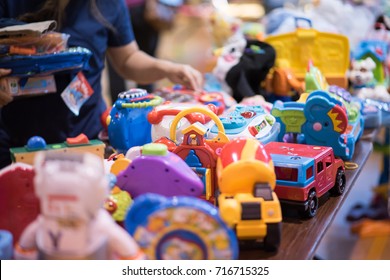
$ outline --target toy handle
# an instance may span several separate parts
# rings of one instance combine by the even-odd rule
[[[212,141],[218,141],[218,138],[220,138],[220,134],[224,134],[225,130],[223,125],[220,119],[212,112],[206,109],[199,107],[193,107],[184,110],[180,112],[180,113],[176,115],[171,124],[170,131],[170,139],[174,142],[176,142],[176,129],[179,122],[182,118],[191,113],[197,112],[200,113],[204,114],[208,116],[214,121],[217,126],[218,130],[218,134],[214,139],[213,137]]]
[[[312,25],[312,21],[310,19],[303,17],[294,17],[295,25],[296,28],[300,28],[299,23],[301,21],[303,21],[307,23],[309,27],[310,28],[314,27]]]

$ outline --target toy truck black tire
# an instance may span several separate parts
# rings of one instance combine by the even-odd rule
[[[319,202],[315,189],[311,190],[308,196],[307,202],[307,206],[304,211],[300,211],[300,213],[303,217],[310,218],[314,217],[317,213],[318,208],[319,204]]]
[[[276,251],[279,247],[281,238],[281,223],[267,223],[267,233],[263,241],[264,250],[270,252]]]
[[[343,193],[345,189],[346,181],[345,174],[344,170],[340,169],[338,169],[336,176],[335,184],[333,188],[329,190],[332,195],[338,195],[336,196],[343,194]]]

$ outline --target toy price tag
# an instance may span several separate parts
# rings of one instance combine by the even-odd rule
[[[71,82],[65,89],[61,94],[61,96],[65,103],[68,107],[75,115],[79,115],[79,111],[81,107],[88,99],[93,93],[93,90],[82,72],[79,72]]]

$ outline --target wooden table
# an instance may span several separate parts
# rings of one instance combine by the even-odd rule
[[[294,260],[313,259],[317,248],[338,211],[348,195],[360,173],[364,165],[372,151],[373,147],[370,135],[366,135],[356,144],[355,151],[352,161],[360,166],[354,170],[346,170],[346,188],[344,194],[338,197],[331,197],[327,196],[320,199],[320,204],[316,217],[309,219],[302,219],[297,215],[291,215],[288,217],[283,217],[281,244],[278,251],[275,253],[266,252],[262,250],[261,245],[253,242],[244,244],[240,244],[240,259],[265,259]]]

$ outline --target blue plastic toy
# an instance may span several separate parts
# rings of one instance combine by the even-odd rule
[[[222,220],[219,215],[217,208],[209,203],[197,198],[180,196],[176,197],[168,198],[155,194],[145,194],[135,199],[133,204],[128,213],[125,222],[125,227],[150,259],[179,260],[189,260],[238,259],[238,244],[237,239],[234,233]]]
[[[275,117],[268,113],[260,106],[250,106],[236,105],[233,112],[232,110],[227,116],[220,118],[225,130],[225,134],[230,140],[236,137],[244,136],[257,139],[263,143],[267,143],[272,141],[276,141],[280,130],[280,124],[276,122]],[[209,137],[215,137],[218,133],[218,129],[216,125],[214,125],[209,132]]]
[[[128,149],[134,146],[141,146],[151,142],[151,125],[147,119],[147,114],[156,106],[162,103],[162,98],[158,96],[149,95],[144,89],[131,89],[128,91],[120,93],[110,112],[107,122],[108,122],[108,133],[109,141],[113,148],[117,150],[117,152],[125,154]]]
[[[12,69],[11,76],[26,77],[37,75],[47,75],[53,73],[74,71],[76,72],[83,69],[88,71],[89,67],[88,62],[92,54],[91,51],[85,48],[75,47],[61,52],[51,54],[29,55],[19,55],[5,56],[0,59],[0,68]]]
[[[5,230],[0,230],[0,260],[11,260],[13,256],[13,237],[11,233],[9,231]]]
[[[331,95],[327,92],[318,90],[320,91],[313,91],[307,98],[306,103],[292,102],[287,102],[283,103],[278,101],[275,103],[271,113],[281,125],[278,141],[282,143],[285,139],[286,134],[302,135],[304,138],[303,142],[311,145],[328,146],[333,148],[335,155],[347,160],[351,159],[353,155],[356,141],[360,138],[364,125],[364,120],[359,114],[354,122],[349,122],[346,110],[344,104]]]

